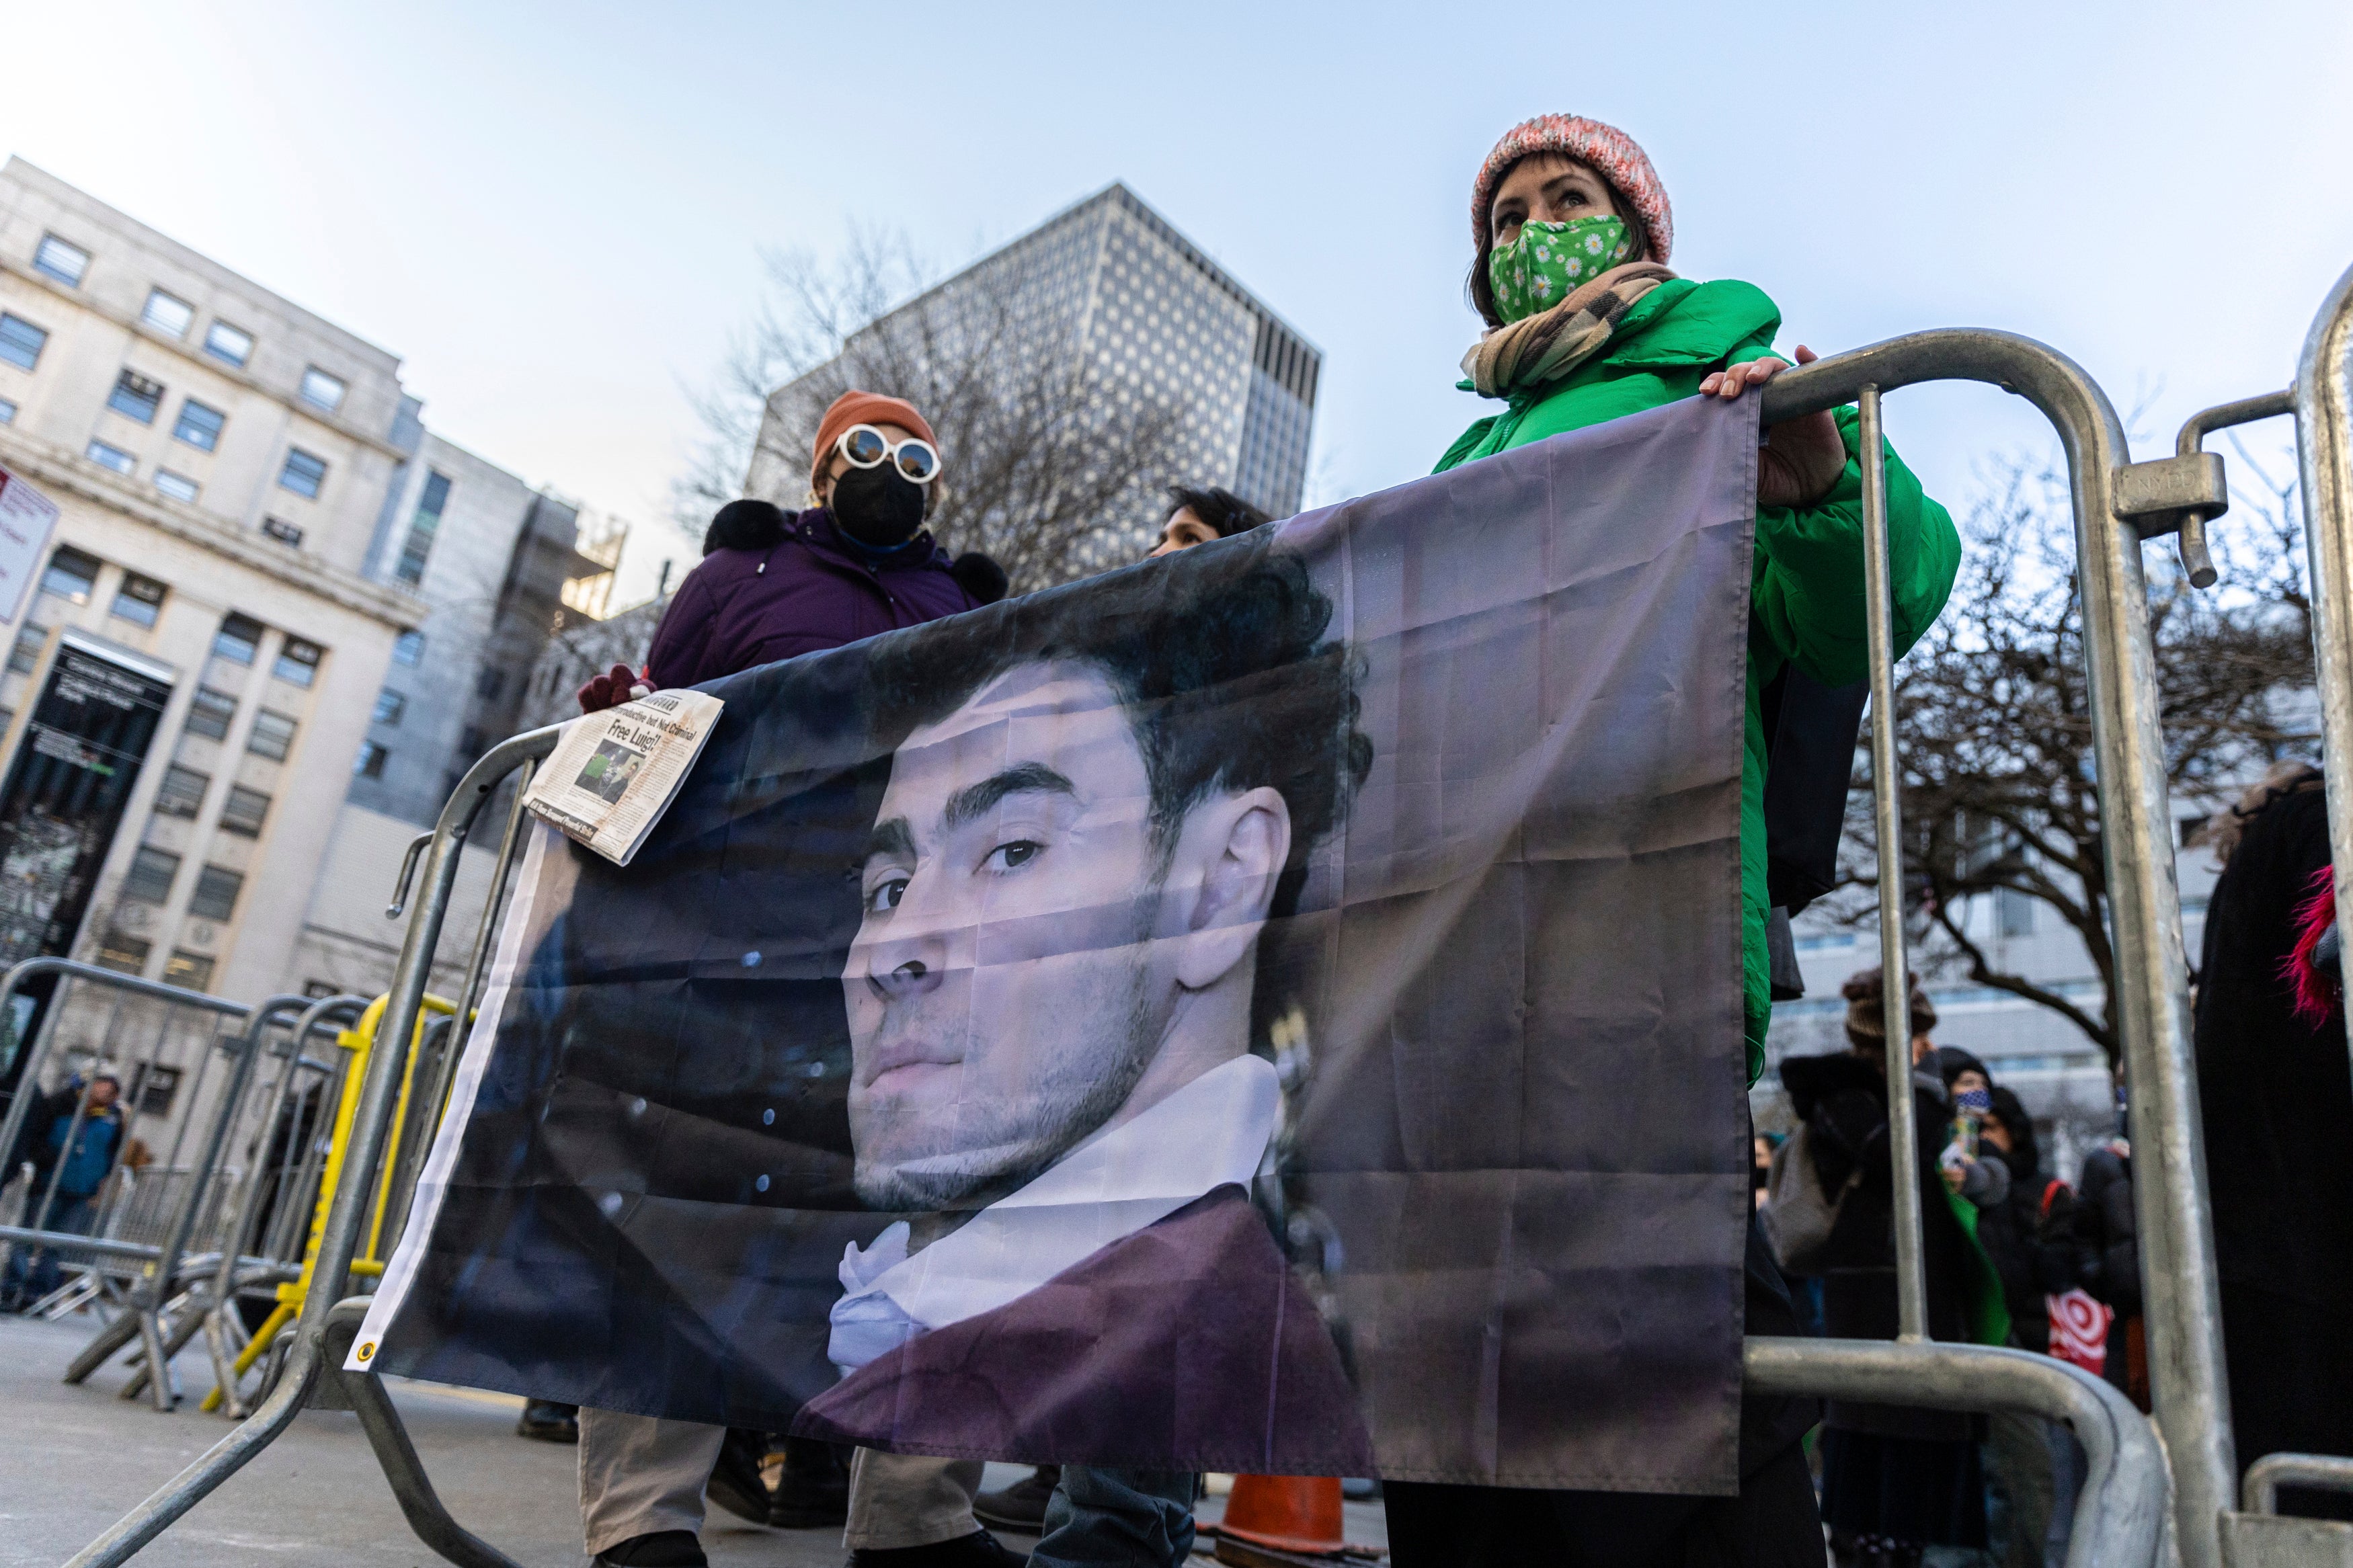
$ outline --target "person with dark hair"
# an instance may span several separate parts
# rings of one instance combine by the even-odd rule
[[[2222,868],[2209,899],[2196,996],[2195,1050],[2233,1430],[2241,1470],[2269,1453],[2353,1454],[2353,1071],[2349,1073],[2326,795],[2319,769],[2295,761],[2276,764],[2209,829]],[[2353,1500],[2309,1488],[2281,1488],[2281,1512],[2320,1518],[2353,1519]]]
[[[1883,973],[1873,967],[1845,982],[1847,1052],[1785,1058],[1780,1072],[1798,1116],[1806,1122],[1814,1178],[1838,1208],[1823,1253],[1824,1333],[1837,1339],[1894,1339],[1899,1327],[1894,1274],[1894,1210]],[[1821,1437],[1822,1516],[1840,1563],[1853,1568],[1916,1568],[1929,1544],[1982,1548],[1987,1537],[1979,1418],[1966,1415],[1836,1400],[1829,1402]],[[1982,1066],[1962,1052],[1938,1052],[1930,1039],[1936,1011],[1915,980],[1906,990],[1929,1336],[1947,1342],[2003,1343],[2010,1331],[1997,1279],[1972,1235],[1976,1210],[1943,1175],[1951,1108],[1942,1068],[1982,1076]]]
[[[1438,461],[1439,471],[1694,395],[1736,399],[1788,367],[1772,350],[1781,315],[1765,292],[1744,281],[1683,279],[1669,269],[1674,220],[1664,185],[1641,146],[1620,130],[1581,116],[1547,113],[1512,128],[1473,176],[1468,296],[1485,330],[1461,360],[1461,387],[1504,405],[1475,419]],[[1831,885],[1867,667],[1858,416],[1850,408],[1767,426],[1757,457],[1754,566],[1746,599],[1722,606],[1748,626],[1740,831],[1745,1031],[1750,1082],[1762,1072],[1777,972],[1768,931]],[[1609,1541],[1596,1561],[1626,1561],[1678,1549],[1721,1561],[1819,1558],[1821,1535],[1800,1440],[1811,1423],[1811,1401],[1744,1396],[1738,1498],[1719,1500],[1647,1498],[1600,1492],[1525,1492],[1406,1482],[1386,1488],[1391,1545],[1400,1568],[1536,1560],[1567,1553],[1566,1542]],[[1940,613],[1959,564],[1957,531],[1891,449],[1885,450],[1894,652],[1908,649]],[[1788,1290],[1752,1217],[1744,1308],[1748,1334],[1796,1332]],[[1743,1086],[1725,1081],[1693,1092],[1738,1095]],[[1783,979],[1797,971],[1789,947]]]
[[[2104,1376],[2145,1411],[2150,1408],[2151,1390],[2147,1363],[2130,1142],[2120,1126],[2118,1135],[2086,1153],[2080,1169],[2074,1218],[2077,1271],[2083,1289],[2114,1312],[2106,1336]]]
[[[2000,1158],[2008,1173],[2006,1195],[1980,1208],[1977,1238],[2000,1277],[2015,1348],[2047,1354],[2050,1345],[2048,1298],[2070,1290],[2077,1282],[2073,1237],[2074,1199],[2069,1185],[2042,1166],[2032,1119],[2012,1089],[1988,1080],[1989,1107],[1980,1135],[1990,1158]],[[2042,1568],[2060,1493],[2054,1464],[2063,1448],[2073,1470],[2073,1436],[2044,1417],[2002,1411],[1989,1417],[1987,1455],[1992,1478],[2009,1503],[2004,1568]]]
[[[1153,1532],[1148,1523],[1140,1530],[1134,1516],[1188,1514],[1199,1481],[1195,1472],[1134,1472],[1102,1467],[1076,1467],[1068,1485],[1063,1482],[1064,1467],[1044,1464],[1013,1484],[976,1497],[973,1511],[986,1523],[1039,1532],[1059,1491],[1064,1500],[1057,1529],[1097,1542],[1127,1540]],[[1222,487],[1168,486],[1172,505],[1161,537],[1146,558],[1156,559],[1259,527],[1272,520]],[[1074,1542],[1059,1540],[1041,1543],[1040,1552],[1050,1562],[1053,1552],[1078,1549]]]
[[[873,722],[895,756],[859,878],[863,918],[842,975],[852,1050],[849,1109],[856,1193],[871,1207],[913,1214],[844,1258],[828,1353],[845,1376],[802,1408],[795,1432],[911,1452],[1116,1456],[1136,1442],[1218,1468],[1264,1469],[1272,1454],[1312,1447],[1369,1474],[1371,1449],[1336,1346],[1251,1203],[1248,1190],[1272,1137],[1280,1092],[1271,1064],[1250,1049],[1267,924],[1297,910],[1314,848],[1336,829],[1370,764],[1346,646],[1325,636],[1334,611],[1298,559],[1260,542],[1019,602],[1013,614],[884,644],[870,663]],[[1181,1560],[1191,1542],[1188,1474],[1087,1468],[1090,1476],[1150,1482],[1166,1507],[1124,1506],[1160,1531],[1133,1560]],[[1061,1563],[1057,1535],[1071,1509],[1138,1501],[1058,1496],[1034,1562]]]
[[[1171,503],[1160,539],[1149,554],[1155,558],[1217,539],[1230,537],[1271,521],[1265,512],[1221,487],[1198,487],[1172,484],[1167,489]]]

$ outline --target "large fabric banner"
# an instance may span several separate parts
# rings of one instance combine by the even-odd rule
[[[1653,1491],[1735,1490],[1743,1243],[1750,1185],[1744,1112],[1738,833],[1757,403],[1692,399],[1101,577],[718,681],[721,724],[663,824],[626,869],[543,831],[528,850],[486,998],[407,1224],[350,1365],[565,1401],[940,1456]]]

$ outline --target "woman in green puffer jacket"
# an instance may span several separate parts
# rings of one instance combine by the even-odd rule
[[[1463,359],[1464,387],[1505,405],[1472,424],[1438,463],[1440,471],[1531,442],[1693,395],[1740,396],[1787,366],[1771,350],[1780,314],[1766,293],[1742,281],[1691,282],[1666,268],[1673,240],[1671,206],[1646,154],[1619,130],[1580,117],[1549,114],[1517,126],[1494,147],[1474,181],[1470,295],[1489,330]],[[1799,1439],[1817,1415],[1812,1401],[1746,1400],[1741,1412],[1739,1497],[1704,1499],[1392,1483],[1387,1490],[1391,1549],[1398,1568],[1567,1560],[1598,1564],[1822,1563],[1820,1523]],[[1767,740],[1759,696],[1787,665],[1827,687],[1846,687],[1867,676],[1861,485],[1853,410],[1771,426],[1761,448],[1749,626],[1741,826],[1746,1035],[1750,1081],[1759,1074],[1770,1010],[1765,812]],[[1891,450],[1887,459],[1894,643],[1900,655],[1941,612],[1959,563],[1957,530]],[[1752,1224],[1746,1269],[1747,1332],[1796,1333],[1786,1288]]]

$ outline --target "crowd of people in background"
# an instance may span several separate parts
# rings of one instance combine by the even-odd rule
[[[2274,766],[2200,834],[2220,864],[2195,975],[2195,1047],[2232,1426],[2241,1469],[2272,1453],[2353,1454],[2353,1355],[2341,1331],[2353,1304],[2353,1066],[2348,1066],[2325,792],[2319,769],[2293,759]],[[2064,1359],[2105,1378],[2146,1412],[2152,1394],[2127,1117],[2120,1096],[2116,1133],[2086,1152],[2072,1187],[2046,1160],[2026,1106],[1972,1053],[1935,1044],[1936,1011],[1915,980],[1906,992],[1930,1337],[2008,1346]],[[1833,1554],[1844,1564],[1910,1564],[1958,1551],[1997,1557],[2005,1568],[2027,1568],[2063,1558],[2084,1455],[2063,1426],[2022,1415],[1969,1416],[1831,1402],[1818,1443],[1822,1507]],[[1873,968],[1847,980],[1849,1051],[1786,1059],[1780,1067],[1797,1130],[1757,1142],[1756,1198],[1800,1300],[1820,1302],[1810,1332],[1889,1339],[1897,1326],[1883,973]],[[2353,1498],[2316,1489],[2282,1488],[2281,1512],[2353,1520]]]
[[[2101,1374],[2147,1407],[2127,1142],[2121,1134],[2090,1152],[2073,1188],[2045,1163],[2032,1116],[1975,1054],[1934,1043],[1936,1010],[1915,979],[1905,995],[1929,1337],[2061,1355]],[[1972,1415],[1831,1401],[1818,1444],[1823,1514],[1835,1556],[1843,1564],[1910,1565],[1938,1547],[1989,1552],[2008,1568],[2028,1568],[2063,1557],[2082,1454],[2063,1427],[2026,1414]],[[1899,1330],[1883,974],[1871,968],[1846,981],[1848,1051],[1784,1059],[1780,1072],[1799,1130],[1761,1148],[1756,1192],[1781,1264],[1820,1307],[1809,1330],[1837,1338],[1893,1339]]]

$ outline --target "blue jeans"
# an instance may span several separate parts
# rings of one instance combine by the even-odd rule
[[[55,1291],[61,1283],[61,1273],[57,1255],[53,1249],[19,1242],[10,1255],[5,1285],[0,1287],[0,1295],[27,1305]],[[50,1205],[41,1226],[47,1231],[87,1235],[95,1218],[95,1195],[72,1195],[59,1192]],[[28,1221],[39,1215],[40,1188],[36,1188]]]
[[[1042,1537],[1029,1557],[1033,1568],[1179,1568],[1190,1553],[1195,1536],[1193,1507],[1198,1479],[1195,1472],[1065,1465],[1045,1514]]]

